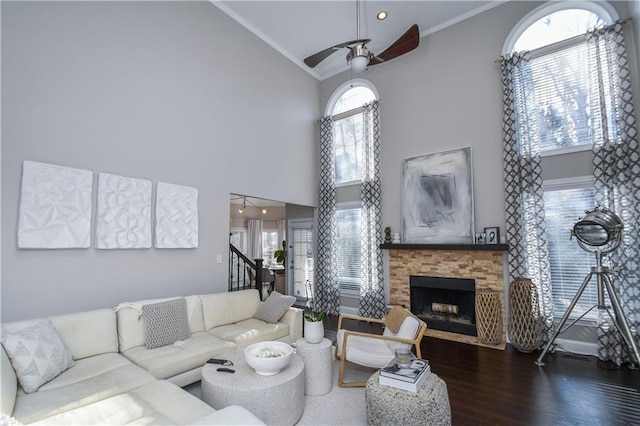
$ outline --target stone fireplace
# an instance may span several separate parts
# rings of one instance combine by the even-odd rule
[[[503,327],[503,342],[506,342],[506,324],[504,301],[504,290],[503,257],[508,248],[508,244],[486,245],[450,245],[440,244],[436,245],[422,244],[384,244],[380,247],[389,251],[390,301],[391,305],[401,305],[411,309],[411,276],[441,277],[474,280],[476,291],[480,289],[490,289],[497,290],[500,298]],[[437,330],[429,325],[426,335],[474,344],[479,344],[477,337],[458,332]],[[441,310],[456,309],[451,307],[440,306]],[[445,306],[451,304],[442,302]]]

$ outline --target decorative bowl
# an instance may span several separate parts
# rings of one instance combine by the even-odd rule
[[[257,374],[265,376],[273,375],[277,374],[281,370],[289,364],[294,349],[287,343],[275,341],[268,341],[253,344],[244,349],[244,354],[246,362],[254,369]]]

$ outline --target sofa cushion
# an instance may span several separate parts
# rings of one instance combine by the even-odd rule
[[[173,345],[169,345],[149,350],[142,345],[128,350],[123,355],[152,374],[156,379],[165,379],[196,368],[202,367],[209,358],[224,352],[235,350],[235,344],[222,340],[207,333],[193,333],[188,341]]]
[[[35,325],[21,330],[15,333],[2,333],[2,343],[10,359],[18,380],[23,389],[27,393],[32,393],[36,391],[43,385],[59,375],[74,364],[73,358],[62,337],[50,320],[46,319]]]
[[[154,377],[143,369],[135,365],[120,354],[109,353],[81,359],[76,361],[74,366],[40,388],[38,392],[27,394],[19,392],[14,409],[13,416],[19,421],[26,424],[38,421],[57,414],[82,407],[155,381]]]
[[[216,425],[233,426],[231,425],[244,426],[253,426],[266,425],[259,418],[243,407],[236,405],[230,405],[191,424],[192,425],[207,425],[209,426]]]
[[[215,417],[215,410],[201,400],[178,387],[166,381],[155,381],[139,387],[69,411],[44,419],[40,423],[44,424],[67,425],[115,425],[136,424],[159,425],[189,425],[197,423],[201,419],[210,416]]]
[[[170,344],[179,341],[188,340],[191,333],[189,329],[186,300],[182,298],[151,304],[146,304],[142,306],[142,314],[144,322],[145,334],[145,348],[152,349]]]
[[[296,300],[295,296],[286,296],[274,290],[265,301],[260,304],[254,316],[254,318],[273,324],[277,323],[280,319]]]
[[[222,339],[230,341],[236,344],[238,349],[243,349],[256,342],[277,340],[283,337],[288,336],[290,332],[288,324],[284,323],[271,324],[254,318],[235,323],[217,327],[209,330],[209,333]]]
[[[0,394],[0,412],[4,414],[12,415],[15,403],[17,391],[18,391],[17,378],[8,356],[2,346],[0,344],[0,383],[1,387]]]
[[[62,336],[67,346],[72,353],[75,360],[106,353],[118,353],[118,341],[116,316],[112,309],[99,309],[94,310],[48,317]],[[15,332],[38,323],[44,318],[2,323],[2,331],[7,332]]]
[[[230,292],[201,295],[205,328],[208,331],[213,328],[223,325],[236,323],[236,322],[252,318],[256,312],[260,303],[260,298],[258,290],[253,289]]]
[[[119,348],[120,352],[124,352],[132,348],[145,345],[145,337],[144,322],[142,318],[142,306],[146,304],[155,303],[175,299],[175,297],[170,299],[161,299],[145,300],[133,302],[127,302],[119,304],[114,310],[117,316],[117,333]],[[205,331],[202,315],[202,306],[200,296],[196,295],[184,297],[187,302],[187,307],[190,331],[192,333]]]

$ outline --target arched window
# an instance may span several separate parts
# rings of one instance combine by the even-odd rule
[[[515,52],[529,51],[531,58],[529,69],[537,114],[535,118],[539,136],[539,143],[541,152],[576,147],[582,145],[584,149],[589,149],[592,142],[591,131],[589,80],[587,69],[587,48],[585,34],[588,30],[613,23],[616,17],[615,11],[604,3],[570,2],[558,2],[544,5],[534,10],[517,25],[507,39],[504,48],[504,54]]]
[[[335,156],[336,173],[335,182],[340,186],[360,183],[363,154],[364,121],[362,106],[377,99],[375,88],[369,81],[358,79],[344,84],[334,92],[327,105],[327,115],[333,116],[334,126]]]

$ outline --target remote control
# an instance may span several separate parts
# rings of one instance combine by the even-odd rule
[[[208,363],[218,364],[222,365],[229,361],[222,359],[218,359],[212,358],[206,361]]]
[[[235,370],[229,368],[221,367],[216,370],[220,372],[235,373]]]

